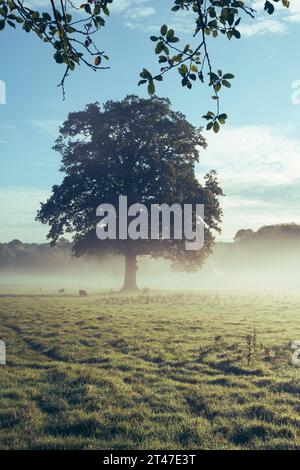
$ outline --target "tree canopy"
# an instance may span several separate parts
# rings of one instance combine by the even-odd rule
[[[128,96],[121,101],[107,101],[101,109],[98,103],[88,105],[83,111],[70,113],[67,120],[60,129],[60,134],[54,147],[62,156],[61,171],[65,174],[62,184],[53,186],[52,195],[44,205],[43,203],[36,219],[51,226],[48,237],[54,245],[64,233],[73,233],[75,254],[92,253],[100,255],[113,252],[124,255],[128,269],[132,276],[132,282],[128,281],[131,287],[135,280],[136,257],[140,255],[160,256],[170,260],[175,268],[189,270],[195,269],[201,265],[211,250],[214,239],[213,230],[220,231],[221,211],[218,198],[223,194],[213,171],[204,176],[204,183],[200,184],[195,174],[195,166],[199,160],[199,150],[206,145],[200,129],[196,128],[187,121],[184,115],[171,109],[169,100],[154,96],[150,99],[141,99],[136,96]],[[159,239],[113,240],[99,240],[96,235],[96,209],[100,204],[109,203],[118,208],[119,196],[127,196],[129,205],[141,203],[148,208],[154,204],[205,204],[205,243],[202,249],[195,251],[185,250],[185,239],[161,239],[162,227],[160,226]]]
[[[156,84],[164,79],[165,75],[173,70],[177,70],[182,86],[190,90],[195,82],[207,83],[212,91],[212,98],[215,106],[213,111],[207,111],[203,117],[207,122],[207,129],[217,132],[226,121],[228,115],[220,109],[220,89],[231,87],[231,81],[234,77],[233,73],[227,71],[223,72],[218,66],[214,66],[214,61],[209,49],[208,38],[216,38],[221,35],[229,40],[236,40],[241,38],[239,27],[244,17],[255,19],[255,9],[251,6],[253,0],[169,0],[171,9],[175,14],[181,11],[191,11],[194,28],[190,43],[182,43],[175,30],[167,25],[163,24],[159,32],[150,38],[155,44],[155,53],[158,58],[159,66],[158,71],[150,72],[146,67],[141,71],[139,85],[147,85],[149,95],[155,94]],[[95,34],[105,26],[105,19],[110,13],[109,8],[114,0],[83,0],[81,4],[74,0],[50,0],[48,9],[43,11],[30,8],[25,2],[18,0],[0,0],[0,31],[4,30],[6,26],[14,28],[19,25],[28,33],[33,32],[44,42],[49,44],[54,50],[54,60],[65,67],[60,85],[65,93],[64,85],[67,76],[81,63],[95,70],[108,68],[107,62],[108,58],[107,53],[98,46]],[[287,8],[290,6],[290,0],[264,0],[264,8],[267,14],[271,15],[275,12],[276,4],[280,4]],[[78,16],[79,11],[83,12],[85,16]]]

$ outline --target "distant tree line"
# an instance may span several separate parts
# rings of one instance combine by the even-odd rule
[[[290,240],[294,239],[296,241],[300,241],[300,225],[293,223],[279,224],[264,226],[255,231],[251,229],[242,229],[237,232],[234,238],[234,242],[239,243],[248,242],[252,242],[284,240]]]
[[[43,269],[45,268],[50,269],[54,267],[60,267],[63,265],[67,265],[70,263],[72,256],[72,244],[65,239],[61,239],[53,249],[48,243],[37,244],[39,243],[24,243],[19,240],[15,239],[7,243],[0,243],[0,270],[6,270],[12,268],[16,268],[20,269],[24,268]]]
[[[69,267],[79,268],[82,262],[92,262],[93,258],[87,256],[82,259],[75,258],[72,254],[72,243],[66,239],[62,238],[53,248],[47,243],[24,243],[18,240],[13,240],[8,243],[0,243],[0,271],[11,269],[43,269],[54,270],[62,267],[71,268]],[[253,247],[256,252],[261,246],[265,254],[266,245],[272,250],[277,242],[283,248],[291,248],[294,244],[300,242],[300,225],[294,224],[278,224],[261,227],[256,231],[249,229],[242,229],[237,232],[234,238],[234,243],[216,243],[212,259],[212,263],[216,259],[223,262],[224,266],[230,262],[232,264],[236,256],[239,264],[241,260],[240,255],[243,253],[248,264],[249,246]],[[257,263],[257,259],[252,259],[253,263]],[[273,261],[278,260],[278,255]],[[265,257],[262,262],[266,263]]]

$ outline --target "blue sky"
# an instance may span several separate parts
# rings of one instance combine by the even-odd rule
[[[81,109],[89,102],[119,99],[132,92],[146,97],[145,89],[137,87],[138,75],[143,66],[155,71],[156,63],[149,35],[158,32],[162,23],[172,26],[189,43],[192,26],[190,16],[170,12],[171,0],[156,0],[114,0],[114,6],[105,28],[99,33],[97,43],[110,57],[110,70],[95,73],[82,67],[70,76],[66,84],[66,101],[62,101],[61,91],[56,85],[60,81],[63,69],[52,60],[52,51],[31,34],[7,29],[0,33],[0,47],[1,61],[0,80],[5,81],[7,90],[6,105],[0,105],[0,242],[16,238],[26,241],[44,241],[47,228],[33,220],[40,201],[44,201],[50,193],[52,185],[60,181],[62,176],[59,172],[59,155],[50,149],[58,133],[58,126],[67,118],[68,112]],[[229,114],[229,121],[218,135],[207,134],[208,146],[197,169],[200,179],[203,172],[213,168],[217,170],[226,195],[222,202],[224,213],[223,240],[229,240],[240,227],[256,228],[267,223],[300,221],[300,104],[292,104],[292,84],[300,79],[300,62],[297,55],[300,33],[300,0],[291,0],[291,11],[280,10],[277,15],[269,16],[260,10],[262,2],[254,0],[253,4],[259,11],[256,21],[246,20],[241,28],[243,36],[239,41],[214,40],[210,45],[211,56],[216,67],[236,75],[232,89],[222,92],[222,108]],[[209,89],[199,84],[190,91],[181,87],[176,73],[159,86],[157,95],[170,97],[174,109],[183,111],[194,125],[204,125],[201,117],[211,106]],[[31,4],[39,8],[48,4],[47,0],[31,0]]]

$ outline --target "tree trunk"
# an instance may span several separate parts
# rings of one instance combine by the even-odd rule
[[[125,273],[124,284],[122,290],[131,291],[137,290],[136,276],[137,272],[137,265],[136,254],[130,252],[125,254]]]

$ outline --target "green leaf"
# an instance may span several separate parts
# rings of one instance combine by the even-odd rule
[[[232,33],[235,38],[240,39],[241,37],[241,35],[239,31],[235,29],[232,29]]]
[[[218,122],[216,120],[213,124],[213,131],[216,133],[218,133],[220,129],[220,126]]]
[[[162,36],[165,36],[167,34],[168,30],[167,24],[166,26],[165,24],[161,27],[161,31],[160,31]]]
[[[151,73],[146,69],[144,67],[143,70],[140,74],[140,77],[144,79],[151,79],[152,77]]]
[[[223,79],[228,80],[233,79],[235,76],[234,75],[230,73],[226,73],[225,75],[224,73]]]
[[[222,80],[222,85],[228,88],[232,87],[231,86],[231,83],[226,80]]]
[[[56,62],[60,64],[64,63],[64,60],[62,55],[58,52],[57,51],[54,55],[54,58]]]
[[[264,6],[264,10],[268,12],[267,13],[271,15],[272,14],[274,13],[275,9],[274,5],[269,1],[266,1]]]
[[[220,82],[219,82],[215,84],[214,87],[215,92],[218,93],[220,91],[221,87],[221,86]]]
[[[167,57],[165,56],[160,56],[159,59],[159,63],[164,63],[168,61]]]
[[[51,21],[51,16],[47,13],[42,13],[42,16],[45,21]]]
[[[26,21],[23,25],[23,29],[28,33],[31,31],[31,27],[29,23],[27,22]]]
[[[179,42],[179,38],[177,37],[172,36],[172,37],[168,39],[168,42],[171,43],[175,43]]]
[[[5,20],[0,20],[0,31],[4,29],[5,27]]]
[[[155,86],[153,80],[150,80],[148,86],[148,93],[150,96],[154,95],[155,91]]]
[[[181,75],[185,75],[188,71],[187,66],[185,64],[181,64],[180,68],[179,66],[179,71]]]
[[[91,14],[92,14],[91,8],[89,4],[85,4],[84,7],[86,13]]]
[[[173,37],[175,33],[173,29],[169,29],[169,31],[167,33],[166,37],[168,40]]]
[[[96,4],[94,10],[94,14],[95,16],[99,15],[101,11],[101,7],[100,4]]]
[[[39,12],[37,11],[32,12],[32,16],[31,14],[33,20],[35,21],[39,19]]]
[[[165,46],[163,42],[164,41],[159,41],[161,42],[158,42],[155,49],[155,53],[158,54],[159,54],[164,50]]]

